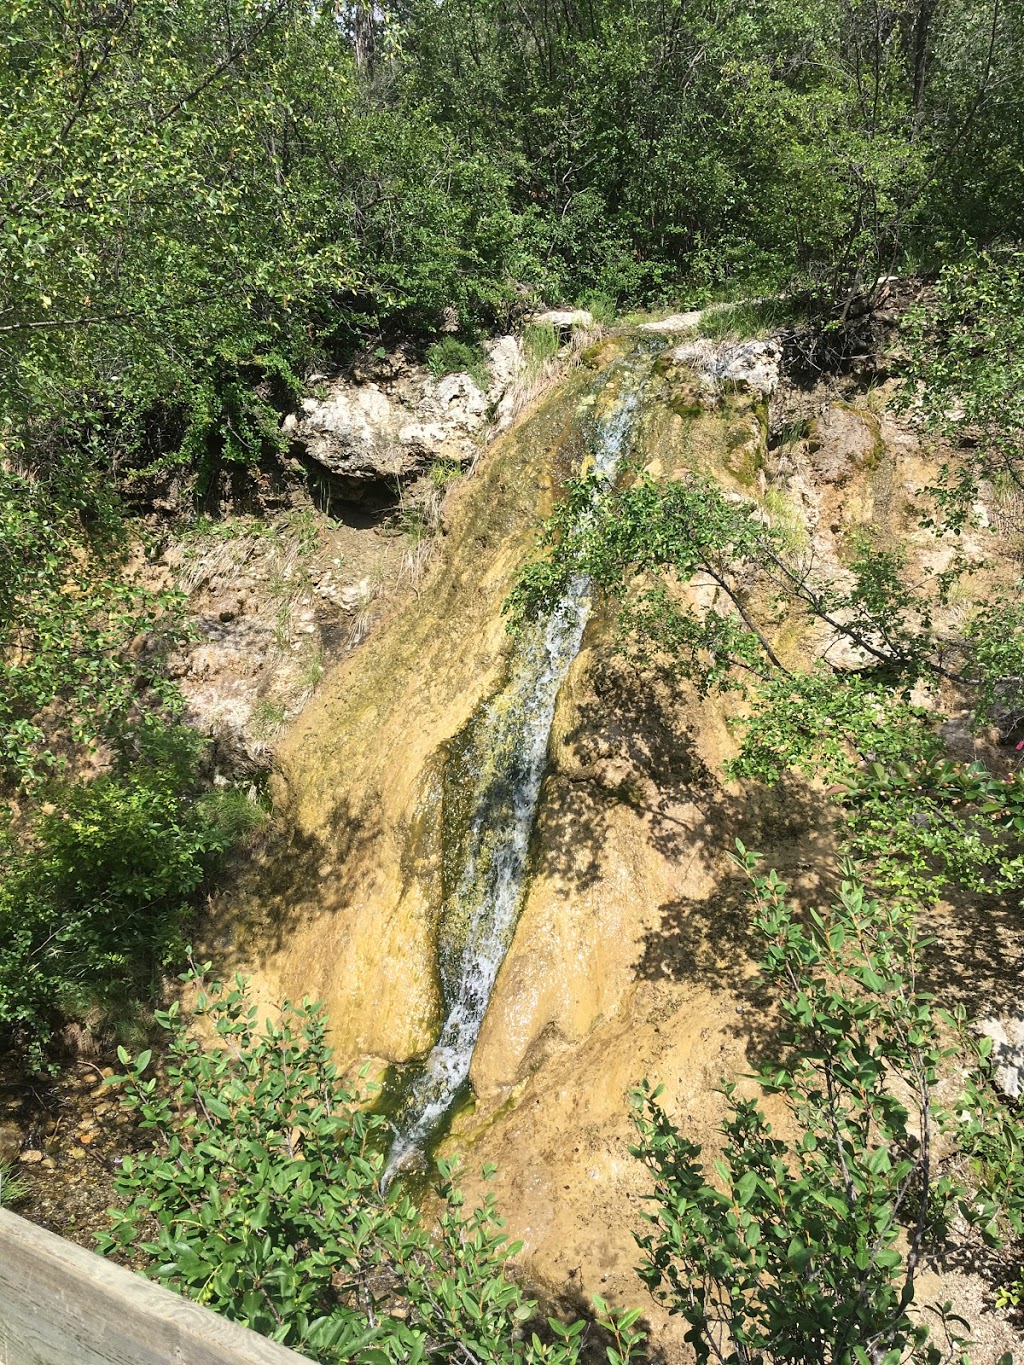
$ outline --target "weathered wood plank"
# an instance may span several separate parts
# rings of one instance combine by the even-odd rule
[[[6,1211],[0,1209],[0,1365],[298,1365],[306,1359],[218,1315]]]

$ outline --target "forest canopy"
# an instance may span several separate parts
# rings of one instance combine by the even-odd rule
[[[112,471],[164,459],[251,458],[275,431],[259,379],[288,387],[315,362],[390,329],[429,335],[452,308],[466,330],[506,320],[532,298],[585,302],[596,295],[624,307],[729,290],[799,287],[842,306],[892,270],[946,263],[970,244],[986,246],[1019,238],[1024,200],[1020,70],[1024,16],[998,0],[901,0],[883,6],[859,0],[760,0],[757,5],[687,0],[443,0],[312,5],[299,0],[63,0],[47,5],[17,0],[7,9],[0,66],[3,229],[0,239],[0,428],[5,448],[39,458],[64,444],[86,448]]]

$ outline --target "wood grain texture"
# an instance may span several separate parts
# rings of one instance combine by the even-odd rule
[[[299,1365],[305,1358],[37,1226],[0,1209],[0,1365]]]

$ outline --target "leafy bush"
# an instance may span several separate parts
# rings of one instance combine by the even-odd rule
[[[547,556],[523,567],[506,607],[513,623],[551,607],[573,574],[586,573],[617,615],[622,649],[692,681],[701,692],[739,688],[750,700],[740,755],[731,766],[732,776],[774,783],[792,768],[829,781],[846,817],[846,852],[863,861],[875,885],[909,903],[933,900],[946,884],[999,893],[1024,886],[1024,784],[949,758],[927,711],[909,704],[910,689],[920,680],[956,684],[971,698],[976,720],[995,718],[1007,734],[1024,722],[1024,614],[1019,603],[994,593],[986,602],[959,602],[956,621],[949,610],[952,594],[972,566],[956,555],[946,570],[909,582],[903,550],[882,549],[865,538],[851,540],[846,582],[818,569],[788,518],[775,516],[768,526],[757,500],[730,500],[709,477],[694,474],[660,483],[640,472],[631,486],[602,491],[590,477],[574,480],[542,532]],[[777,652],[781,607],[792,622],[815,620],[824,627],[822,656],[809,671],[791,670]],[[677,589],[699,577],[719,589],[711,603],[698,604]],[[864,666],[836,667],[829,653],[836,638],[855,647]]]
[[[768,1361],[828,1362],[832,1365],[941,1361],[966,1326],[941,1305],[934,1315],[949,1341],[935,1345],[925,1319],[911,1313],[916,1278],[925,1256],[941,1244],[948,1222],[959,1213],[994,1243],[1001,1214],[1019,1231],[1024,1204],[1024,1168],[1012,1123],[987,1086],[981,1063],[987,1052],[963,1037],[963,1015],[944,1015],[915,982],[921,943],[906,915],[866,896],[849,869],[833,908],[800,920],[776,874],[755,875],[756,857],[740,847],[742,864],[753,877],[758,929],[769,945],[761,970],[779,996],[783,1023],[778,1055],[756,1077],[765,1093],[785,1106],[780,1137],[758,1100],[741,1098],[729,1084],[723,1150],[710,1177],[697,1146],[674,1127],[648,1084],[636,1096],[637,1154],[655,1177],[651,1231],[638,1238],[646,1259],[641,1273],[657,1297],[686,1319],[697,1360],[742,1365]],[[970,1176],[972,1163],[984,1174],[984,1184]],[[940,1082],[954,1089],[939,1103]]]
[[[427,367],[435,379],[440,379],[447,375],[457,373],[467,373],[481,388],[486,389],[488,385],[485,359],[482,350],[451,337],[446,337],[428,347],[426,355]]]
[[[92,781],[61,784],[50,791],[51,801],[38,809],[28,828],[9,833],[0,845],[0,1030],[14,1040],[33,1066],[44,1064],[44,1048],[63,1016],[122,1010],[135,996],[150,997],[161,968],[182,958],[184,929],[197,890],[216,860],[260,814],[240,792],[201,792],[195,781],[202,740],[184,727],[171,726],[146,734],[144,752]]]
[[[885,893],[910,906],[934,903],[948,887],[1002,893],[1024,887],[1024,775],[995,776],[979,763],[964,763],[949,757],[930,714],[887,688],[879,677],[840,676],[821,666],[808,673],[783,676],[753,691],[751,711],[739,724],[742,735],[739,756],[728,765],[730,776],[774,783],[792,769],[828,783],[845,816],[844,848]]]
[[[451,1166],[442,1165],[436,1231],[406,1192],[380,1189],[388,1124],[363,1106],[370,1089],[354,1089],[342,1081],[325,1041],[326,1021],[316,1005],[285,1006],[278,1021],[260,1025],[240,979],[227,991],[194,973],[184,979],[199,992],[197,1009],[213,1028],[212,1047],[190,1035],[177,1006],[157,1016],[168,1035],[165,1067],[154,1075],[148,1050],[131,1062],[122,1050],[124,1099],[153,1138],[154,1148],[124,1162],[116,1185],[127,1206],[111,1211],[112,1232],[100,1238],[102,1250],[150,1257],[149,1274],[224,1314],[321,1361],[383,1365],[456,1360],[571,1365],[578,1360],[584,1323],[549,1322],[544,1342],[531,1329],[537,1307],[506,1273],[506,1259],[518,1249],[506,1242],[491,1199],[467,1214]],[[629,1365],[643,1338],[633,1328],[639,1313],[612,1314],[598,1306],[614,1344],[607,1354],[610,1365]]]
[[[976,255],[943,270],[932,296],[912,314],[905,328],[909,352],[908,376],[911,381],[904,398],[904,406],[922,414],[930,428],[954,439],[968,438],[974,447],[972,459],[944,468],[936,493],[942,514],[954,528],[961,528],[972,514],[980,479],[1001,480],[1018,494],[1024,491],[1024,251],[1011,250]]]
[[[0,541],[6,557],[0,583],[0,780],[30,787],[57,767],[70,746],[109,741],[124,729],[145,725],[147,714],[176,710],[178,697],[164,676],[164,656],[183,634],[178,593],[148,591],[127,568],[133,546],[115,501],[80,460],[43,478],[0,468]]]
[[[171,10],[160,0],[139,0],[124,11],[71,2],[50,9],[15,0],[7,14],[7,41],[0,56],[0,173],[11,218],[0,248],[0,437],[6,449],[34,462],[44,453],[61,458],[84,441],[120,482],[134,469],[176,466],[186,487],[201,487],[225,461],[250,461],[281,447],[278,407],[324,354],[346,352],[389,320],[423,333],[435,328],[448,305],[477,322],[506,310],[526,262],[501,160],[438,133],[412,101],[364,99],[348,34],[329,7],[311,9],[300,0],[183,0]]]
[[[133,562],[139,550],[114,497],[83,454],[37,474],[0,467],[0,540],[6,555],[0,590],[0,799],[0,965],[0,1033],[13,1040],[31,1066],[43,1066],[45,1046],[63,1017],[131,1010],[133,997],[149,998],[161,967],[180,957],[182,924],[213,861],[258,813],[238,792],[203,792],[199,776],[202,740],[179,721],[183,701],[166,668],[167,654],[186,637],[180,593],[148,589]],[[76,781],[74,775],[90,765],[103,771],[94,781]]]

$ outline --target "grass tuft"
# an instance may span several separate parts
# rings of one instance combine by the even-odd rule
[[[0,1207],[11,1208],[21,1202],[27,1197],[29,1190],[27,1182],[19,1176],[15,1174],[13,1165],[6,1163],[0,1162]]]
[[[451,337],[445,337],[431,345],[426,351],[426,366],[436,381],[450,374],[467,373],[482,390],[488,389],[489,383],[485,357],[481,349]]]
[[[734,303],[710,305],[705,311],[696,329],[699,335],[715,341],[764,339],[801,320],[801,309],[790,299],[782,296],[739,301]]]

